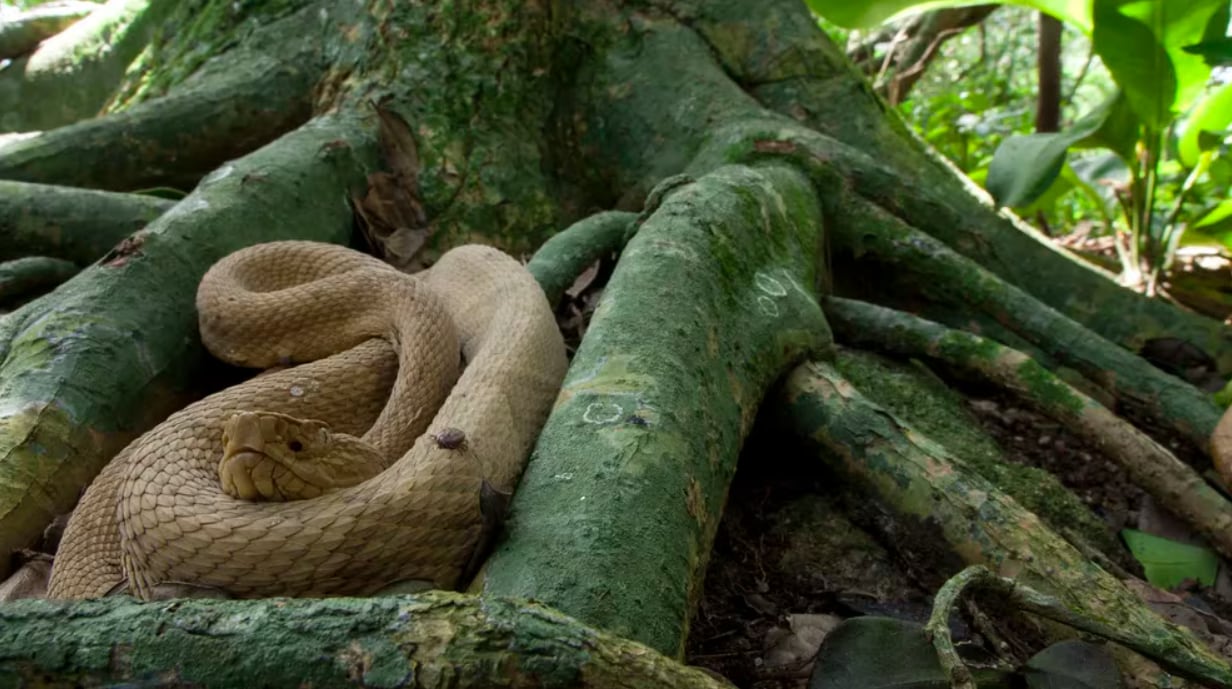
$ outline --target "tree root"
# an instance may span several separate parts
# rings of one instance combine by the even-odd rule
[[[1232,504],[1192,469],[1159,444],[1091,398],[1072,388],[1027,356],[995,342],[967,332],[955,330],[900,312],[861,302],[832,298],[825,300],[824,311],[840,339],[849,344],[935,360],[988,381],[1015,394],[1034,409],[1062,425],[1119,464],[1137,484],[1202,535],[1225,556],[1232,557]]]
[[[129,65],[147,44],[164,8],[174,4],[160,0],[109,0],[69,28],[42,42],[33,53],[17,59],[0,73],[0,132],[29,131],[54,129],[97,115],[105,106]]]
[[[1037,590],[1050,592],[1072,611],[1136,637],[1156,639],[1156,647],[1176,665],[1184,665],[1208,683],[1232,688],[1232,668],[1186,631],[1169,624],[1148,610],[1122,585],[1041,524],[1039,519],[982,479],[952,462],[943,448],[901,424],[881,408],[869,402],[829,364],[814,362],[798,367],[787,379],[782,398],[783,410],[797,434],[819,447],[818,459],[831,466],[897,514],[911,533],[909,545],[919,546],[939,539],[967,564],[982,564]]]
[[[32,51],[43,40],[64,30],[99,7],[96,3],[71,0],[43,6],[36,6],[24,11],[6,14],[0,24],[0,59],[9,59],[18,57]]]
[[[788,167],[722,167],[693,183],[673,186],[626,246],[534,452],[513,500],[507,539],[492,556],[483,575],[483,592],[500,596],[532,596],[587,623],[642,642],[670,656],[681,653],[709,551],[744,437],[750,430],[766,389],[786,366],[828,347],[831,338],[810,288],[814,277],[813,247],[818,243],[819,207],[806,179]]]
[[[58,687],[136,682],[145,687],[395,687],[551,687],[588,689],[723,689],[731,686],[697,669],[685,667],[639,644],[585,626],[553,610],[533,603],[435,592],[416,595],[360,599],[180,600],[167,604],[141,604],[122,597],[70,604],[23,600],[0,607],[0,680],[7,684]]]
[[[150,196],[127,194],[18,182],[0,181],[0,227],[5,228],[5,241],[0,247],[0,260],[8,260],[30,256],[50,256],[84,266],[96,261],[123,239],[141,229],[175,205],[174,201]]]
[[[26,298],[54,288],[76,274],[80,270],[75,264],[61,259],[39,256],[0,262],[0,303]]]
[[[536,252],[526,267],[543,288],[549,302],[554,306],[577,277],[589,265],[603,256],[620,252],[634,228],[633,224],[637,218],[637,214],[617,211],[608,211],[593,215],[574,224],[546,241]]]
[[[311,89],[322,74],[314,45],[297,55],[278,57],[251,50],[236,50],[198,74],[191,88],[186,86],[162,98],[143,103],[125,111],[55,129],[36,137],[0,145],[0,178],[22,181],[124,191],[159,186],[191,189],[200,177],[230,158],[249,152],[299,125],[311,116]],[[301,22],[310,22],[315,12],[301,12]],[[116,146],[117,141],[141,142],[141,145]],[[284,28],[294,30],[296,25],[289,22]]]
[[[954,648],[948,624],[949,617],[964,590],[976,590],[997,596],[1005,600],[1014,608],[1037,615],[1098,637],[1119,643],[1184,678],[1200,682],[1215,682],[1215,686],[1228,687],[1231,675],[1213,678],[1204,666],[1193,664],[1188,657],[1173,657],[1175,646],[1168,640],[1144,633],[1140,630],[1129,630],[1077,613],[1057,599],[1022,585],[1009,578],[996,576],[983,565],[973,565],[956,574],[936,594],[932,613],[926,627],[955,689],[975,689],[969,673]]]
[[[1167,428],[1175,430],[1203,451],[1220,415],[1210,398],[1190,385],[1163,372],[1141,358],[1113,344],[951,250],[933,238],[909,226],[861,198],[851,197],[833,236],[835,245],[843,247],[843,253],[868,263],[879,264],[886,275],[894,275],[894,290],[909,290],[931,299],[980,311],[1038,347],[1055,360],[1073,368],[1115,395],[1118,402]]]

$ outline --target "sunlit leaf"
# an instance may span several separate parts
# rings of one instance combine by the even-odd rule
[[[1183,47],[1184,52],[1202,56],[1210,66],[1228,65],[1232,63],[1232,37],[1222,37]]]
[[[1006,138],[998,148],[990,165],[985,187],[1000,206],[1021,207],[1032,203],[1047,191],[1061,172],[1069,147],[1093,135],[1102,128],[1110,109],[1098,109],[1090,115],[1083,118],[1070,129],[1063,132],[1043,134],[1017,135]]]
[[[1201,56],[1186,52],[1184,48],[1222,35],[1228,24],[1228,0],[1094,0],[1093,47],[1127,97],[1132,108],[1142,122],[1155,130],[1163,130],[1179,112],[1188,108],[1200,94],[1210,75],[1210,67]]]
[[[1178,141],[1178,154],[1182,163],[1188,167],[1196,166],[1200,152],[1216,147],[1223,137],[1202,137],[1200,133],[1205,132],[1220,134],[1232,124],[1232,83],[1227,83],[1200,102],[1189,119]]]
[[[1194,580],[1208,586],[1214,583],[1219,563],[1219,557],[1209,549],[1178,542],[1131,529],[1123,529],[1121,534],[1133,556],[1141,563],[1147,579],[1152,585],[1166,589],[1171,589],[1186,580]]]
[[[812,11],[841,26],[848,28],[871,28],[901,14],[984,4],[978,0],[933,0],[922,2],[918,0],[805,0]],[[1085,33],[1090,34],[1092,27],[1092,18],[1089,0],[1014,0],[1003,4],[1016,5],[1040,10],[1070,24]]]

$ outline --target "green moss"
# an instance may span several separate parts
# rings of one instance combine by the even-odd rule
[[[905,421],[909,426],[942,445],[946,451],[1033,512],[1060,533],[1073,534],[1105,553],[1119,553],[1120,548],[1103,523],[1051,474],[1039,468],[1007,463],[997,443],[980,429],[977,421],[963,405],[963,399],[921,364],[907,365],[870,353],[857,350],[841,350],[836,366],[861,392]]]
[[[1074,389],[1034,360],[1027,359],[1016,368],[1017,379],[1026,386],[1030,397],[1039,400],[1051,408],[1064,410],[1075,415],[1081,414],[1089,402],[1075,393]]]

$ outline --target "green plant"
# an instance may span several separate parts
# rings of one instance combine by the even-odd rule
[[[1232,121],[1232,84],[1207,92],[1212,65],[1230,59],[1232,42],[1225,36],[1229,21],[1228,0],[1022,0],[1010,3],[1043,10],[1091,34],[1093,47],[1119,88],[1115,94],[1064,132],[1010,136],[1001,143],[988,169],[985,186],[1000,204],[1022,209],[1055,202],[1072,189],[1097,202],[1106,226],[1127,229],[1127,247],[1118,242],[1124,280],[1154,294],[1162,272],[1169,266],[1186,227],[1232,247],[1232,203],[1224,199],[1214,205],[1198,202],[1204,190],[1222,196],[1229,176],[1222,144],[1224,131]],[[842,25],[883,20],[899,11],[965,4],[952,1],[918,3],[905,0],[867,0],[863,2],[808,0],[811,9]],[[1070,149],[1101,149],[1102,153],[1068,162]]]

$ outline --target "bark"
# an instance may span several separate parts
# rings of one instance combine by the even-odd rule
[[[43,40],[60,32],[98,8],[97,4],[90,2],[78,2],[74,0],[66,0],[37,6],[25,11],[0,11],[0,59],[9,59],[18,57],[31,51]]]
[[[4,228],[4,242],[0,247],[0,259],[5,261],[30,256],[52,256],[83,266],[93,263],[122,240],[143,228],[173,206],[176,202],[152,196],[113,193],[56,186],[0,181],[0,227]]]
[[[931,544],[942,542],[967,565],[982,564],[997,573],[1054,596],[1075,612],[1139,638],[1152,638],[1163,656],[1199,674],[1204,682],[1221,687],[1232,687],[1232,668],[1183,629],[1173,626],[1148,610],[1125,587],[1052,532],[1034,516],[978,476],[955,464],[943,448],[899,423],[897,419],[866,399],[828,364],[814,362],[793,370],[784,387],[782,402],[791,427],[818,449],[815,458],[834,468],[869,496],[900,516],[899,547],[909,552],[925,553]]]
[[[694,182],[677,180],[626,247],[564,383],[560,399],[542,433],[512,506],[507,539],[489,561],[483,588],[485,594],[535,598],[592,625],[638,640],[667,655],[682,654],[689,617],[698,599],[707,558],[739,452],[767,387],[789,365],[830,345],[830,336],[810,286],[814,280],[813,250],[820,238],[819,208],[807,180],[789,168],[724,167]],[[655,515],[650,519],[631,519],[629,515]]]
[[[526,267],[536,278],[551,304],[556,304],[576,278],[592,263],[602,257],[620,252],[627,240],[627,236],[635,230],[636,215],[632,213],[609,211],[590,216],[549,239],[536,252]]]
[[[106,4],[64,31],[45,41],[31,54],[16,60],[0,73],[0,132],[43,130],[64,126],[99,113],[106,105],[131,62],[146,45],[168,5],[175,4],[165,0],[109,0]]]
[[[70,278],[78,272],[78,267],[72,263],[61,259],[39,256],[30,256],[10,261],[0,262],[0,304],[41,292],[49,290]]]
[[[1035,125],[1037,133],[1057,132],[1060,126],[1061,86],[1062,24],[1059,20],[1041,11],[1038,15],[1038,41],[1037,54],[1038,89]]]
[[[51,294],[0,320],[0,466],[0,553],[31,541],[51,513],[64,509],[112,451],[172,408],[200,354],[191,302],[197,278],[216,257],[250,243],[283,238],[349,239],[351,204],[422,211],[426,261],[451,245],[477,240],[525,254],[585,209],[643,210],[640,216],[599,214],[580,223],[530,264],[551,294],[568,284],[572,272],[636,233],[623,253],[515,501],[506,539],[482,575],[486,592],[542,599],[592,625],[635,637],[670,655],[679,653],[740,445],[770,382],[801,357],[825,348],[830,336],[814,297],[830,275],[819,228],[826,227],[838,287],[914,248],[909,265],[885,272],[885,301],[914,297],[925,275],[930,293],[959,313],[990,316],[1060,360],[1076,341],[1081,361],[1117,366],[1114,389],[1144,392],[1158,414],[1200,429],[1204,408],[1166,381],[1144,375],[1131,356],[1046,310],[1038,298],[1123,345],[1161,329],[1207,346],[1218,359],[1232,362],[1226,329],[1119,288],[1108,277],[1076,265],[983,204],[859,83],[796,0],[769,0],[752,13],[742,0],[655,4],[483,2],[479,3],[249,3],[200,0],[177,5],[115,101],[119,112],[0,147],[0,175],[115,188],[194,182],[211,164],[265,144],[208,174],[194,192],[116,252]],[[906,497],[934,496],[926,478],[954,492],[935,517],[956,551],[1040,578],[1071,567],[1099,614],[1153,631],[1221,678],[1202,648],[1145,613],[1121,588],[986,485],[952,478],[943,468],[922,478],[904,473]],[[278,601],[101,607],[29,608],[50,625],[70,620],[109,643],[91,662],[110,673],[112,630],[153,618],[209,610],[208,630],[336,603]],[[942,452],[884,426],[885,414],[848,396],[833,413],[828,444],[840,457],[903,455],[926,466]],[[254,647],[236,642],[224,662],[199,645],[204,666],[236,683]],[[125,152],[103,177],[87,169],[105,143],[127,135],[149,144]],[[278,657],[283,670],[331,657],[296,645]],[[166,653],[142,666],[169,671],[186,666]],[[50,682],[75,677],[48,651]],[[385,198],[390,170],[409,169],[397,193]],[[341,602],[379,618],[381,603]],[[902,499],[899,512],[919,516],[922,502]],[[501,655],[483,668],[507,669],[517,663]],[[1108,319],[1079,300],[1094,293]],[[481,675],[447,678],[458,685],[484,683]],[[498,619],[475,624],[503,634]],[[296,634],[316,624],[295,619]]]
[[[158,186],[191,189],[201,177],[231,158],[246,153],[304,122],[311,114],[310,90],[321,77],[319,46],[312,42],[287,49],[285,42],[259,43],[274,33],[304,34],[316,20],[313,12],[301,11],[260,31],[253,46],[228,53],[209,64],[196,79],[169,96],[138,105],[133,109],[63,127],[36,137],[0,145],[0,179],[126,191]],[[141,142],[137,145],[116,146],[118,141]]]
[[[144,687],[191,687],[216,688],[328,686],[434,688],[477,686],[614,689],[718,689],[731,686],[699,670],[684,667],[643,646],[585,626],[550,609],[532,603],[440,593],[361,599],[229,601],[183,600],[168,604],[141,604],[122,597],[75,604],[27,601],[0,606],[0,681],[6,686],[66,687],[135,682]]]
[[[1169,511],[1183,519],[1223,554],[1232,557],[1232,504],[1192,469],[1148,436],[1114,415],[1104,406],[1076,390],[1021,353],[970,333],[951,329],[907,314],[860,302],[832,299],[826,301],[826,312],[841,340],[852,345],[880,349],[901,355],[933,359],[965,371],[1018,395],[1026,404],[1059,423],[1119,464],[1137,485],[1145,489]]]
[[[1168,335],[1192,342],[1214,356],[1222,370],[1232,370],[1232,331],[1212,319],[1185,312],[1118,286],[1115,274],[1090,266],[1055,247],[1030,226],[993,207],[987,195],[910,131],[894,111],[887,110],[866,85],[852,82],[847,60],[814,25],[804,4],[792,0],[766,0],[752,14],[741,0],[713,0],[690,8],[689,24],[724,68],[758,103],[842,144],[826,148],[826,161],[843,183],[818,190],[821,194],[847,187],[1107,339],[1136,351],[1147,340]],[[835,279],[842,281],[844,271],[860,271],[858,262],[834,261]],[[720,88],[713,98],[730,101],[730,94]]]

